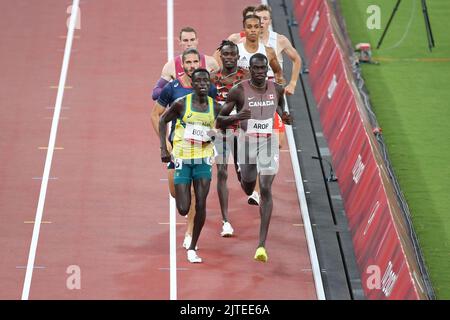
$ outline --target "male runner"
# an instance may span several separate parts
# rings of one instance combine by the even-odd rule
[[[261,193],[260,214],[261,220],[258,246],[254,258],[258,261],[267,262],[268,257],[265,245],[273,207],[271,186],[278,169],[279,151],[277,137],[273,132],[273,119],[276,111],[285,124],[292,124],[292,118],[288,113],[283,111],[284,105],[284,91],[283,87],[271,81],[267,81],[268,63],[267,57],[261,53],[257,53],[250,58],[250,79],[242,82],[230,90],[225,104],[222,108],[217,119],[217,126],[223,129],[238,120],[241,131],[238,140],[238,160],[241,172],[241,186],[248,196],[253,193],[258,175]],[[229,115],[235,106],[237,111],[237,115]]]
[[[166,85],[160,95],[152,110],[151,118],[153,127],[157,135],[159,136],[159,121],[161,116],[169,105],[171,105],[175,100],[193,92],[191,76],[195,69],[199,68],[200,62],[200,55],[195,48],[189,48],[183,52],[182,57],[183,68],[185,73],[184,75]],[[183,247],[188,248],[190,244],[193,227],[193,223],[195,214],[195,209],[193,205],[191,212],[188,216],[187,229],[183,243]],[[175,165],[171,161],[168,166],[168,180],[170,193],[175,199],[174,174]],[[210,86],[210,96],[215,98],[217,92],[215,86]],[[173,130],[175,127],[175,121],[172,126],[171,134],[169,136],[169,142],[173,142]],[[172,147],[170,143],[168,147]]]
[[[214,143],[218,154],[216,158],[217,169],[217,191],[220,204],[223,223],[221,237],[228,237],[232,236],[234,231],[228,219],[228,199],[229,195],[227,185],[228,169],[228,159],[231,151],[233,156],[236,173],[240,182],[240,173],[237,164],[237,137],[234,133],[236,127],[230,126],[226,130],[222,130],[221,134],[222,138],[218,136]],[[225,103],[229,90],[235,85],[239,83],[243,80],[249,78],[249,71],[237,66],[237,62],[239,58],[239,52],[236,44],[228,40],[223,40],[218,49],[220,54],[222,69],[212,77],[212,81],[215,85],[217,89],[217,95],[216,100],[221,106]]]
[[[261,42],[274,49],[281,67],[283,68],[283,54],[286,54],[292,62],[291,78],[285,89],[285,94],[290,95],[294,94],[302,64],[301,57],[292,45],[288,38],[271,30],[272,20],[272,11],[270,6],[261,4],[255,8],[254,13],[261,18]],[[284,125],[278,117],[274,127],[279,130],[279,134],[280,149],[286,144],[285,129]],[[269,80],[272,75],[270,71],[268,72]]]
[[[175,176],[174,180],[177,209],[181,215],[185,216],[188,212],[191,205],[191,183],[194,187],[196,215],[194,221],[194,226],[191,243],[187,251],[187,260],[192,263],[199,263],[203,261],[197,254],[195,248],[206,218],[206,199],[210,188],[212,165],[214,151],[210,135],[214,128],[215,119],[219,111],[219,106],[208,94],[211,83],[209,72],[205,69],[196,69],[192,74],[192,84],[195,92],[175,101],[162,116],[159,123],[161,154],[162,162],[171,162],[171,154],[167,148],[166,137],[166,124],[176,119],[176,125],[174,133],[173,148],[172,154],[175,162]]]
[[[270,79],[275,78],[278,83],[284,84],[285,80],[284,80],[281,66],[279,64],[275,51],[271,48],[266,46],[260,41],[261,27],[260,17],[251,14],[244,17],[243,25],[245,33],[244,42],[237,43],[238,45],[240,56],[238,63],[238,65],[244,68],[249,68],[249,61],[251,56],[256,53],[261,53],[267,56],[269,61],[269,65]],[[248,203],[252,205],[259,205],[260,198],[259,193],[259,185],[258,183],[254,191],[248,198]],[[280,131],[284,130],[284,126],[279,116],[275,113],[274,124],[273,128],[276,129],[276,134],[279,135]]]
[[[166,84],[172,80],[178,79],[184,74],[184,70],[182,64],[182,57],[183,56],[179,55],[165,64],[162,70],[161,77],[157,82],[153,90],[152,95],[153,100],[157,100],[162,90]],[[182,47],[183,52],[187,49],[192,48],[197,49],[198,44],[199,40],[198,40],[196,31],[190,27],[185,27],[181,29],[179,36],[179,42],[181,49]],[[200,57],[200,66],[212,72],[219,70],[219,66],[216,61],[213,57],[201,54]]]

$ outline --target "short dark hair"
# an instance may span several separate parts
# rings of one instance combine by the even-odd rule
[[[268,62],[268,59],[264,54],[260,53],[254,53],[256,54],[252,55],[249,61],[250,66],[252,65],[254,60],[256,59],[260,60],[264,60],[267,66]]]
[[[233,42],[229,40],[222,40],[221,44],[220,45],[220,46],[216,49],[220,51],[226,46],[230,46],[236,49],[237,52],[239,52],[238,46]]]
[[[194,70],[191,76],[191,79],[194,79],[194,77],[197,73],[201,73],[203,72],[208,74],[208,77],[210,77],[210,74],[208,70],[204,68],[198,68]]]
[[[243,25],[245,28],[245,24],[246,20],[251,19],[257,19],[261,24],[261,20],[260,17],[254,14],[250,14],[252,15],[248,15],[243,18]]]
[[[267,5],[261,4],[262,5],[258,5],[254,10],[254,12],[268,11],[271,19],[272,17],[272,12],[271,7]]]
[[[187,26],[188,27],[183,27],[180,31],[179,35],[179,39],[181,40],[181,36],[183,32],[193,32],[197,38],[197,33],[194,28]]]
[[[253,13],[255,10],[255,6],[248,6],[244,8],[242,12],[242,16],[244,19],[246,15],[247,16],[248,13],[251,12]]]
[[[196,54],[198,57],[200,61],[200,54],[198,50],[194,48],[189,48],[185,50],[184,50],[182,54],[182,60],[183,64],[185,61],[185,57],[189,54]]]

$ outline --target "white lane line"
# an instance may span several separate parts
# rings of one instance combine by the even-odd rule
[[[287,136],[292,165],[296,182],[297,194],[300,204],[301,213],[304,224],[305,233],[307,241],[307,244],[311,262],[317,297],[320,301],[326,299],[324,291],[323,283],[320,271],[320,267],[318,259],[316,247],[312,230],[308,207],[304,187],[302,182],[303,180],[300,169],[298,157],[297,153],[295,151],[301,152],[301,150],[297,148],[293,133],[293,130],[292,126],[286,126],[286,136]],[[289,111],[288,103],[285,96],[285,110]],[[261,0],[262,4],[268,5],[268,0]]]
[[[177,300],[177,270],[176,247],[176,207],[175,200],[169,193],[169,197],[170,217],[169,221],[170,223],[170,230],[169,234],[170,240],[170,300]],[[173,38],[174,30],[174,0],[167,0],[167,61],[173,59],[174,53],[174,36]]]
[[[55,144],[58,125],[58,121],[60,117],[61,108],[68,69],[73,38],[77,14],[78,14],[79,0],[73,0],[72,11],[67,36],[64,55],[60,77],[55,105],[55,107],[51,129],[43,176],[40,191],[32,237],[28,259],[21,300],[28,300],[31,284],[37,247],[45,200],[53,155]]]

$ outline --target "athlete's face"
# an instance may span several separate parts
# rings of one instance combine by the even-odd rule
[[[269,11],[258,11],[260,12],[255,12],[255,15],[259,16],[261,19],[261,26],[262,32],[266,32],[271,24],[272,22]]]
[[[268,69],[267,62],[265,59],[252,59],[251,61],[250,68],[249,68],[252,80],[254,80],[259,83],[264,82],[267,76]]]
[[[223,66],[228,69],[232,69],[236,67],[239,56],[237,47],[228,45],[226,45],[221,49],[220,54]]]
[[[194,48],[196,49],[198,45],[198,40],[195,33],[193,32],[182,32],[180,38],[180,46],[181,46],[183,51],[189,48]]]
[[[204,96],[208,94],[210,86],[210,78],[208,73],[204,72],[196,72],[192,79],[192,86],[197,95],[204,95]]]
[[[258,41],[261,30],[260,21],[256,18],[248,18],[244,23],[244,29],[247,39],[253,42],[254,41]]]
[[[199,56],[196,54],[187,54],[184,59],[183,64],[183,68],[185,73],[189,76],[191,76],[194,70],[200,67],[200,63]]]

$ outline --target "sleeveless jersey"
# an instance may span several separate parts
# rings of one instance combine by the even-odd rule
[[[178,118],[175,128],[175,133],[173,143],[173,154],[174,158],[183,159],[194,159],[210,157],[214,154],[213,146],[207,133],[210,129],[214,128],[215,117],[214,114],[214,102],[212,98],[208,96],[208,107],[206,111],[194,111],[192,108],[192,100],[193,94],[186,95],[185,104],[185,111],[181,118]]]
[[[283,57],[280,51],[279,55],[278,53],[278,47],[277,49],[278,44],[277,39],[278,41],[278,33],[277,33],[273,31],[269,30],[269,37],[267,43],[265,44],[267,47],[271,47],[274,50],[277,57],[277,59],[282,69],[283,67]],[[267,76],[274,76],[273,72],[272,70],[272,74]]]
[[[266,81],[266,90],[263,94],[255,90],[250,84],[250,80],[246,80],[240,83],[243,87],[244,93],[244,103],[243,108],[250,109],[251,113],[251,119],[240,121],[240,126],[248,135],[261,136],[268,136],[272,134],[273,130],[274,115],[278,105],[278,96],[276,91],[275,84],[271,81]]]
[[[238,45],[239,53],[240,57],[238,61],[238,66],[247,69],[249,69],[249,63],[251,56],[255,54],[256,53],[261,53],[265,55],[267,58],[266,46],[261,42],[260,41],[259,46],[257,51],[253,53],[249,53],[245,48],[243,43],[239,43]],[[274,77],[274,73],[269,64],[268,66],[268,70],[267,75],[269,79]]]
[[[259,43],[258,49],[257,51],[252,53],[248,52],[245,48],[244,43],[240,43],[238,44],[239,54],[238,67],[244,68],[245,69],[249,69],[249,65],[250,59],[254,54],[259,53],[263,54],[263,55],[267,56],[266,50],[264,45],[261,43]]]
[[[178,79],[184,75],[184,70],[182,64],[182,55],[178,55],[175,59],[174,61],[175,63],[175,67],[176,79]],[[206,59],[205,55],[201,54],[200,55],[200,67],[202,68],[206,68]]]

